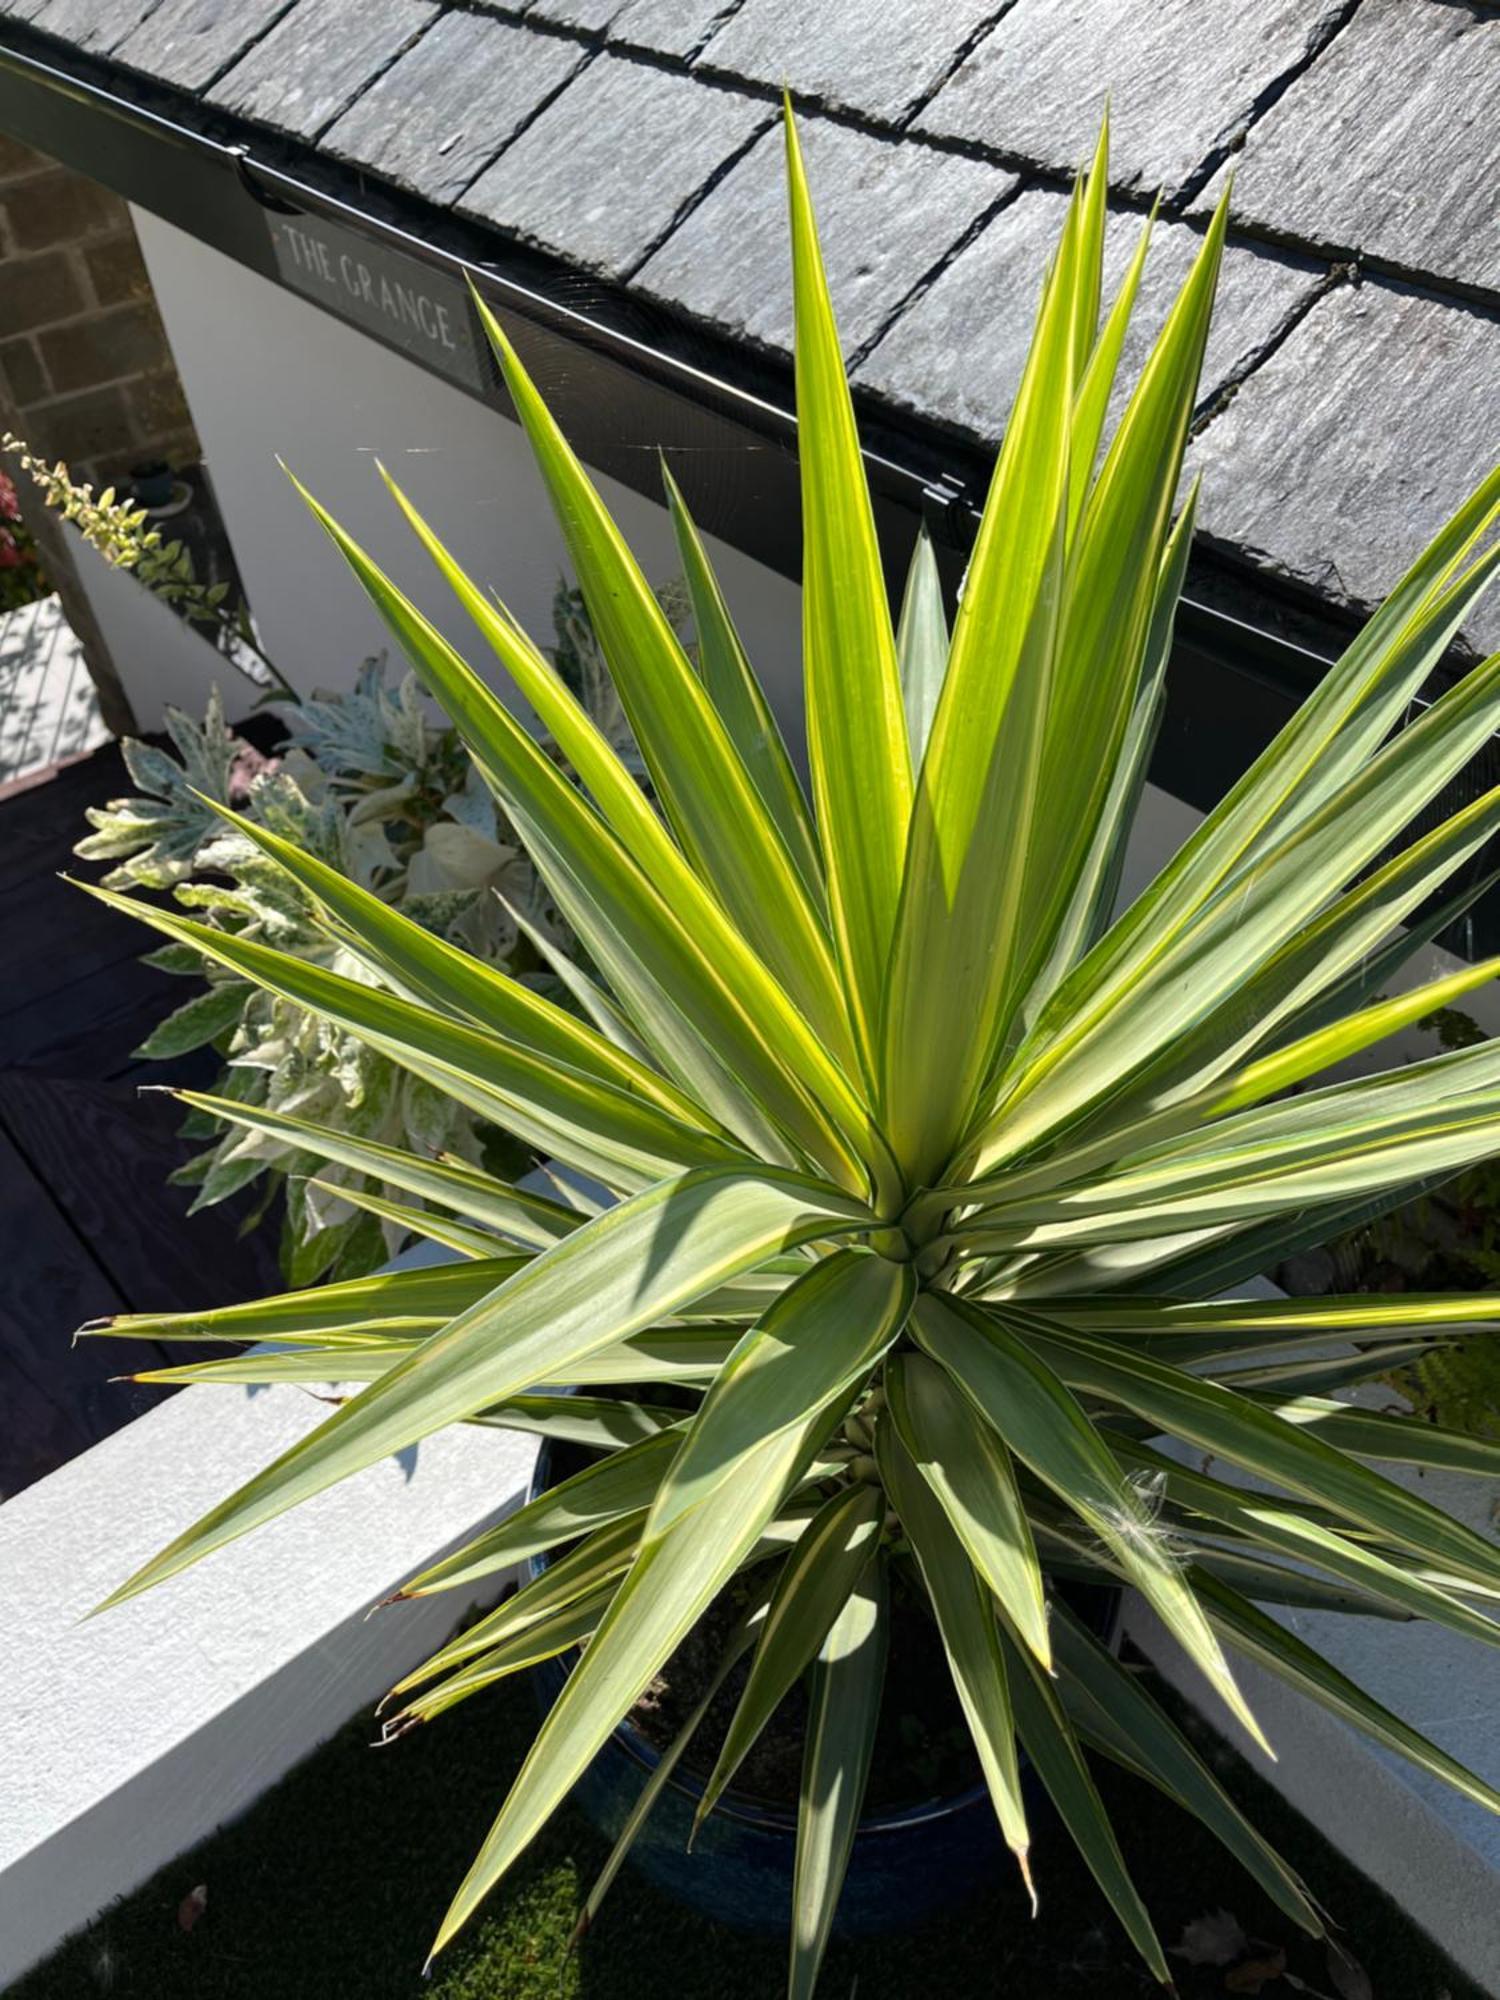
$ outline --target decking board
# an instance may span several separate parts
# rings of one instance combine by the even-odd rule
[[[161,1393],[113,1378],[170,1358],[151,1344],[71,1340],[80,1321],[117,1312],[185,1310],[230,1302],[277,1286],[274,1221],[245,1239],[237,1235],[245,1198],[189,1219],[190,1191],[167,1187],[166,1175],[192,1148],[176,1136],[177,1110],[166,1098],[140,1094],[141,1082],[206,1081],[214,1069],[209,1053],[172,1065],[141,1065],[131,1052],[190,987],[138,963],[150,937],[59,879],[63,868],[86,876],[100,871],[73,858],[85,807],[130,789],[118,751],[111,745],[0,797],[0,1368],[0,1498],[18,1491],[149,1407]]]

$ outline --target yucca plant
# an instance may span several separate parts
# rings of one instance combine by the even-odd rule
[[[394,485],[408,522],[579,777],[570,783],[472,669],[314,500],[308,502],[463,737],[599,974],[574,985],[587,1022],[438,940],[267,828],[241,822],[369,972],[358,981],[157,909],[145,921],[338,1026],[618,1196],[593,1211],[527,1193],[465,1164],[408,1155],[225,1101],[214,1112],[410,1191],[412,1222],[463,1260],[203,1314],[117,1321],[112,1332],[277,1344],[151,1378],[183,1382],[343,1381],[367,1386],[115,1592],[127,1599],[372,1462],[458,1420],[531,1427],[603,1454],[401,1593],[460,1592],[537,1551],[577,1545],[402,1682],[401,1728],[566,1648],[582,1651],[439,1934],[444,1945],[506,1873],[696,1622],[743,1571],[752,1581],[733,1651],[752,1649],[747,1683],[706,1793],[710,1808],[785,1690],[811,1672],[789,1990],[811,1994],[856,1828],[881,1690],[893,1566],[931,1610],[1005,1839],[1027,1869],[1023,1751],[1148,1966],[1169,1977],[1084,1751],[1117,1759],[1195,1812],[1292,1920],[1317,1934],[1315,1906],[1156,1703],[1058,1598],[1055,1581],[1080,1576],[1133,1584],[1257,1741],[1228,1655],[1244,1655],[1494,1810],[1500,1796],[1341,1675],[1261,1607],[1268,1602],[1429,1619],[1492,1643],[1500,1552],[1367,1461],[1495,1473],[1497,1446],[1340,1402],[1331,1394],[1429,1343],[1488,1337],[1500,1324],[1490,1297],[1226,1298],[1282,1255],[1500,1147],[1500,1045],[1466,1050],[1352,1082],[1298,1087],[1495,974],[1492,960],[1397,999],[1374,998],[1416,933],[1399,929],[1500,824],[1500,788],[1392,854],[1401,833],[1486,740],[1500,716],[1500,655],[1398,728],[1500,559],[1481,544],[1500,507],[1500,473],[1455,516],[1287,727],[1123,917],[1109,915],[1157,712],[1194,509],[1174,510],[1226,225],[1222,204],[1107,446],[1103,435],[1146,244],[1101,318],[1105,145],[1073,193],[951,634],[926,547],[894,621],[794,129],[787,120],[802,486],[808,803],[678,491],[666,482],[700,642],[694,667],[496,320],[478,306],[549,490],[656,802],[652,803],[506,610],[463,572]],[[1207,1453],[1250,1476],[1249,1487],[1198,1469]]]

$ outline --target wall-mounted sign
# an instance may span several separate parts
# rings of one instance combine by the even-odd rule
[[[319,216],[266,213],[278,271],[284,282],[350,322],[399,347],[471,390],[484,391],[488,382],[475,341],[474,317],[468,293],[460,281],[399,252],[377,244],[336,222]]]

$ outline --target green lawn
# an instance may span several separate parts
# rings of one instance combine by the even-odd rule
[[[10,2000],[385,2000],[538,2000],[603,1995],[618,2000],[776,2000],[784,1963],[781,1942],[724,1931],[688,1915],[626,1872],[580,1953],[566,1952],[578,1900],[603,1856],[600,1841],[575,1813],[561,1815],[467,1936],[422,1981],[420,1969],[435,1926],[524,1751],[536,1718],[528,1688],[513,1683],[381,1751],[369,1747],[374,1728],[361,1720],[305,1762],[247,1815],[165,1870],[10,1990]],[[1159,1991],[1133,1961],[1105,1907],[1054,1828],[1038,1827],[1035,1857],[1043,1912],[1031,1923],[1010,1880],[929,1932],[830,1952],[819,1999],[1104,2000]],[[1315,1993],[1341,2000],[1318,1946],[1303,1945],[1225,1856],[1146,1787],[1104,1771],[1100,1782],[1127,1829],[1126,1849],[1169,1946],[1189,1919],[1223,1905],[1249,1932],[1288,1948],[1290,1969]],[[1308,1878],[1373,1976],[1376,2000],[1485,2000],[1381,1897],[1225,1752],[1218,1752],[1231,1785],[1269,1807],[1262,1820]],[[1182,1967],[1184,1998],[1225,1994],[1223,1971]],[[207,1910],[188,1932],[176,1920],[183,1897],[204,1884]],[[1272,2000],[1296,1990],[1280,1979],[1261,1989]]]

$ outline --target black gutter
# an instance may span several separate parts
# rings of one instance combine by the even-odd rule
[[[58,67],[56,47],[24,27],[6,22],[0,54],[0,129],[73,168],[280,285],[267,214],[336,222],[372,245],[477,287],[545,387],[555,415],[592,467],[659,501],[658,453],[666,456],[704,527],[793,580],[800,576],[800,514],[791,375],[786,364],[751,353],[630,292],[607,286],[332,161],[257,131],[252,149],[240,124],[141,77],[121,96],[118,75],[87,56],[68,54],[75,67]],[[1151,772],[1155,783],[1202,811],[1218,800],[1322,676],[1348,629],[1339,620],[1275,600],[1268,619],[1251,624],[1189,590],[1180,607],[1167,714]],[[867,468],[891,586],[898,589],[919,520],[927,519],[955,584],[974,534],[990,464],[980,449],[866,409],[860,413]],[[479,386],[464,389],[508,417],[513,414],[487,353]],[[1480,907],[1462,944],[1500,942],[1500,909]],[[1314,634],[1317,651],[1271,628],[1270,618]],[[1233,595],[1255,592],[1227,571]],[[396,340],[388,341],[418,366],[428,364]]]
[[[779,367],[747,356],[732,377],[718,369],[717,342],[683,333],[671,312],[497,240],[495,235],[322,158],[310,162],[268,134],[257,134],[254,151],[210,106],[192,104],[203,125],[181,123],[181,100],[155,108],[166,94],[141,78],[139,96],[122,97],[112,80],[58,65],[14,44],[0,47],[0,128],[104,185],[280,285],[266,212],[334,221],[381,247],[478,288],[546,385],[550,405],[593,466],[660,501],[656,451],[680,455],[674,470],[691,497],[695,486],[707,505],[704,525],[789,577],[800,574],[794,418]],[[915,521],[924,508],[947,514],[954,502],[935,453],[928,471],[871,447],[865,453],[877,506]],[[731,529],[710,516],[727,482],[694,476],[694,460],[707,452],[719,466],[736,458]],[[478,398],[509,417],[509,404],[491,367]],[[9,27],[17,41],[38,39]]]

